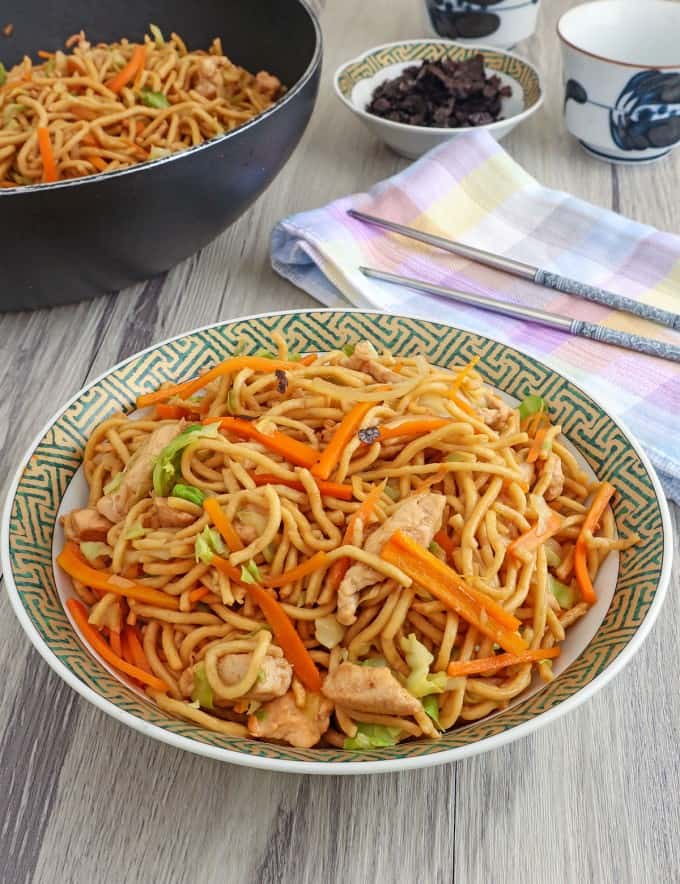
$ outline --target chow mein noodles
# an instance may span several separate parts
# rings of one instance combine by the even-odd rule
[[[637,541],[617,538],[610,502],[615,490],[608,482],[591,484],[551,420],[550,405],[537,393],[513,408],[482,382],[475,361],[445,370],[420,357],[399,358],[362,341],[339,350],[306,356],[290,352],[284,338],[274,333],[275,352],[231,356],[198,377],[139,396],[135,415],[115,414],[92,431],[83,456],[90,502],[62,518],[66,542],[58,563],[71,576],[76,595],[67,608],[84,639],[116,671],[149,694],[163,711],[216,732],[306,747],[319,746],[370,749],[420,737],[437,739],[443,731],[504,709],[536,680],[549,683],[567,631],[595,602],[594,580],[607,554]]]
[[[90,44],[82,31],[66,42],[69,53],[40,51],[41,64],[34,64],[28,56],[8,71],[0,64],[0,187],[13,187],[80,177],[127,167],[192,147],[236,128],[271,106],[283,92],[279,79],[263,70],[254,75],[232,63],[223,51],[220,39],[216,37],[208,51],[190,51],[175,32],[166,40],[156,26],[140,45],[129,42]]]

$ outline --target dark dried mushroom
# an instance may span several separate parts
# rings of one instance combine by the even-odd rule
[[[280,394],[284,394],[286,392],[288,385],[288,380],[287,375],[285,371],[280,369],[276,369],[275,373],[277,380],[277,390]]]
[[[397,122],[413,125],[447,128],[454,128],[487,125],[500,119],[503,98],[511,96],[513,90],[508,86],[504,86],[497,75],[486,77],[483,54],[478,53],[460,63],[447,58],[436,61],[428,61],[406,68],[399,77],[386,81],[376,88],[367,109],[369,113]]]
[[[372,426],[374,427],[369,427],[361,428],[358,432],[358,437],[363,444],[372,444],[380,439],[380,431],[378,427]]]

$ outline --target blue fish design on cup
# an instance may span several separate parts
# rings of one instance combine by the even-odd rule
[[[621,92],[615,104],[611,106],[591,99],[583,85],[573,78],[568,80],[565,87],[565,107],[570,100],[580,104],[589,104],[609,111],[609,128],[614,145],[622,151],[636,151],[669,149],[680,141],[680,72],[665,73],[655,70],[638,72],[629,80]],[[587,149],[594,150],[586,144]]]
[[[426,8],[431,25],[438,36],[458,40],[484,40],[491,45],[496,45],[508,48],[531,34],[535,28],[537,9],[540,0],[426,0]]]

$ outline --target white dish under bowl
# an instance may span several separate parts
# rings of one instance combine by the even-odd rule
[[[519,124],[539,109],[543,102],[540,74],[529,62],[512,53],[488,47],[463,45],[449,41],[410,40],[375,47],[339,67],[334,78],[334,85],[337,96],[373,133],[397,153],[409,158],[417,158],[435,147],[469,130],[473,127],[447,128],[421,126],[391,121],[367,112],[374,90],[386,81],[397,77],[407,68],[425,61],[434,61],[444,57],[463,62],[479,52],[484,55],[486,76],[498,75],[503,86],[509,86],[513,93],[502,100],[502,119],[474,128],[487,130],[496,140],[500,140]]]

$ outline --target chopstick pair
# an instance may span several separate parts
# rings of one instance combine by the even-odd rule
[[[564,277],[518,261],[491,253],[352,209],[347,212],[352,217],[452,253],[463,256],[543,286],[579,296],[591,301],[653,321],[676,330],[680,330],[680,315]],[[680,363],[680,346],[616,330],[599,324],[552,314],[542,310],[498,301],[482,295],[459,291],[414,279],[361,266],[360,271],[367,277],[405,286],[504,315],[526,320],[583,337]]]

